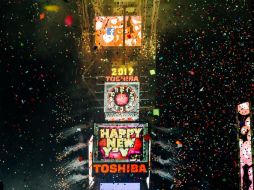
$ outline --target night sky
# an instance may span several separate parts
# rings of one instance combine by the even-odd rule
[[[165,171],[166,175],[153,174],[151,181],[152,190],[160,189],[207,190],[239,190],[238,163],[238,149],[236,119],[236,104],[251,99],[251,80],[253,76],[251,54],[253,50],[251,21],[252,17],[250,1],[225,1],[217,0],[205,1],[189,0],[183,1],[169,0],[161,2],[158,30],[158,42],[156,70],[156,81],[158,85],[156,89],[157,106],[160,110],[160,116],[157,121],[158,127],[171,128],[171,131],[166,133],[161,130],[155,130],[156,136],[151,136],[155,141],[159,141],[175,148],[170,152],[153,147],[153,153],[165,160],[169,158],[173,160],[170,164],[153,163],[154,171],[161,170]],[[1,17],[0,40],[1,57],[0,82],[0,178],[6,190],[35,190],[60,189],[59,184],[64,183],[66,175],[59,175],[59,169],[64,162],[56,159],[56,155],[75,143],[88,139],[92,132],[92,127],[81,127],[84,133],[75,133],[70,139],[59,141],[58,137],[61,131],[68,133],[67,128],[83,124],[89,126],[93,118],[89,108],[95,105],[93,98],[86,88],[82,87],[81,72],[82,63],[79,58],[80,50],[79,41],[81,33],[77,7],[75,1],[54,0],[50,1],[42,0],[0,0]],[[81,189],[85,182],[80,181],[76,183],[70,182],[70,189]],[[57,5],[60,9],[55,12],[45,10],[45,5]],[[70,159],[84,155],[81,150],[73,154]],[[176,148],[176,141],[181,142],[182,148]],[[177,181],[178,185],[172,186],[173,180]],[[174,176],[174,180],[168,176]]]

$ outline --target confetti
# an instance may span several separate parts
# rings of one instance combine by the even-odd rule
[[[55,5],[47,5],[45,7],[44,5],[44,9],[47,11],[52,12],[58,12],[60,8],[59,6]]]
[[[66,16],[65,21],[64,21],[66,26],[71,27],[73,23],[73,17],[71,15],[67,15],[69,16]]]

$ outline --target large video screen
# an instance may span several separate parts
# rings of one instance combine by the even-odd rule
[[[148,124],[130,123],[104,123],[100,124],[94,124],[94,144],[93,161],[97,163],[106,163],[111,162],[117,163],[134,161],[132,162],[148,162],[148,153],[149,139],[147,138],[148,134]]]
[[[100,190],[140,190],[140,183],[100,183]]]
[[[141,41],[142,37],[141,32],[142,25],[141,24],[141,16],[126,16],[125,24],[126,22],[125,29],[125,46],[141,46]]]
[[[240,175],[241,189],[249,189],[247,190],[253,189],[253,165],[252,156],[251,131],[250,110],[250,104],[249,102],[245,102],[240,104],[237,106],[238,115],[239,133],[240,158]]]
[[[139,82],[105,82],[104,91],[104,104],[105,120],[110,121],[135,121],[139,119]]]
[[[96,20],[95,27],[95,44],[98,46],[123,46],[125,41],[125,46],[141,46],[141,41],[142,37],[141,32],[142,27],[141,22],[141,16],[126,16],[125,19],[125,23],[124,21],[124,17],[122,16],[101,16],[94,19]],[[123,31],[124,27],[124,22],[125,24],[125,35],[124,35]],[[125,36],[125,40],[124,39]]]

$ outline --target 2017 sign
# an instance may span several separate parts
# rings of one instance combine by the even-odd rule
[[[118,76],[129,75],[133,75],[134,69],[131,67],[121,67],[117,68],[112,68],[112,74],[110,75],[114,76]]]

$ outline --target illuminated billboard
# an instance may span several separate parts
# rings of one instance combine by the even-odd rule
[[[139,86],[140,88],[139,82],[105,82],[104,91],[104,104],[105,120],[110,121],[134,121],[139,119]]]
[[[250,111],[250,106],[249,102],[246,102],[242,103],[237,106],[238,116],[239,137],[240,155],[240,182],[241,190],[253,190],[253,174],[252,157],[251,136],[251,132]]]
[[[120,163],[124,163],[132,161],[135,162],[148,162],[149,141],[146,137],[148,136],[148,124],[130,123],[105,123],[101,124],[94,124],[94,144],[93,161],[97,163],[106,163],[111,162]]]
[[[141,16],[125,16],[125,24],[124,21],[124,17],[122,16],[100,16],[95,18],[96,21],[95,26],[95,44],[98,46],[123,46],[124,44],[124,37],[125,39],[125,46],[141,46],[141,38],[142,40],[141,31]],[[123,33],[124,25],[124,23],[125,25],[125,37]]]
[[[141,32],[142,27],[141,22],[141,16],[126,16],[125,27],[125,45],[128,46],[141,46],[141,41],[142,37]]]
[[[148,172],[148,167],[146,163],[128,163],[130,164],[124,163],[120,164],[108,163],[100,164],[102,163],[95,163],[94,162],[93,167],[94,174],[114,174],[118,173],[131,174],[147,174]]]
[[[140,190],[140,183],[100,183],[100,190]]]
[[[93,168],[94,174],[121,173],[133,173],[146,174],[148,173],[149,145],[150,140],[148,133],[148,124],[130,123],[103,123],[101,124],[94,124],[94,130],[93,163]]]
[[[95,42],[97,46],[123,46],[123,16],[99,16],[101,17],[96,17],[95,34]]]

